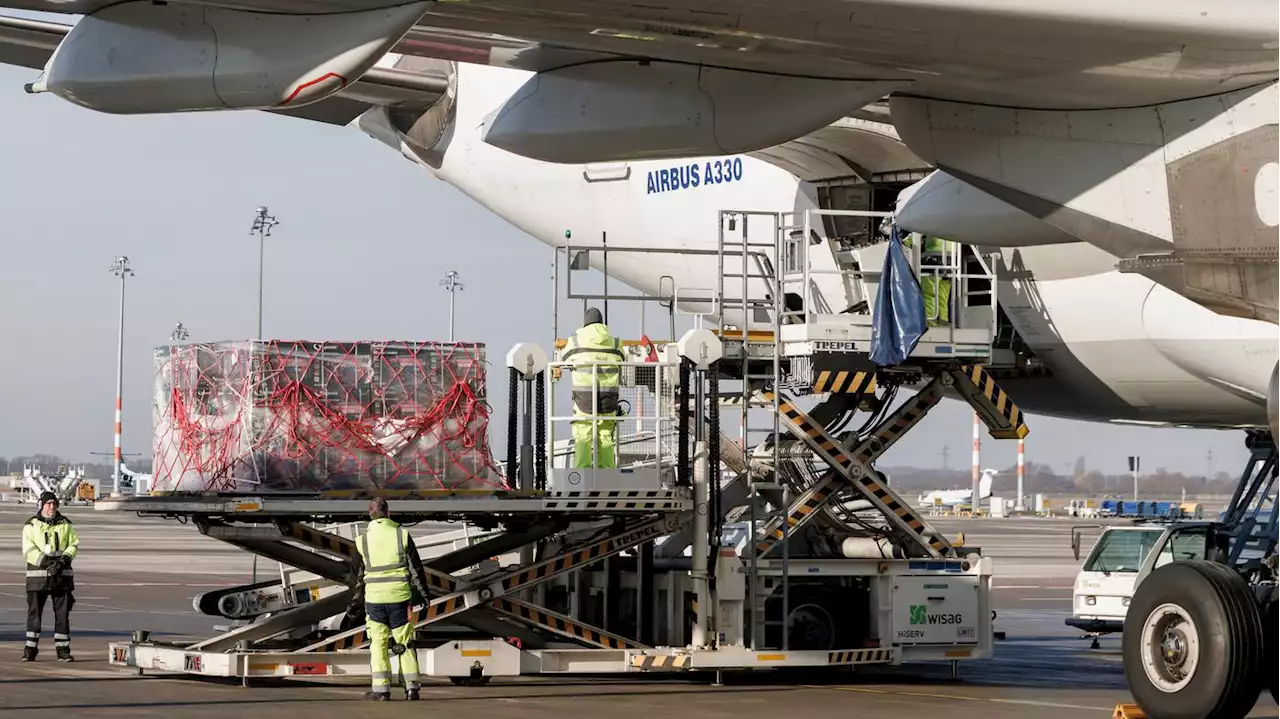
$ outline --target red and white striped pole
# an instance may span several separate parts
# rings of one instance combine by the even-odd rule
[[[1024,496],[1024,488],[1025,466],[1024,462],[1025,442],[1024,438],[1019,438],[1017,445],[1017,499],[1015,505],[1015,511],[1025,511]]]
[[[113,473],[114,493],[118,496],[120,492],[122,457],[122,384],[123,362],[124,319],[125,277],[133,275],[128,258],[124,256],[118,256],[110,267],[110,271],[120,278],[120,292],[118,346],[118,354],[114,432]]]
[[[981,421],[976,411],[973,415],[973,439],[971,480],[972,479],[971,511],[976,515],[981,507],[980,482],[981,473],[980,444]]]

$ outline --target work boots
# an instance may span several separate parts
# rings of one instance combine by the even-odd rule
[[[39,650],[35,647],[26,646],[28,647],[24,647],[21,662],[30,662],[35,661]]]
[[[406,689],[405,699],[408,701],[420,701],[419,689],[415,688]]]
[[[369,691],[365,693],[365,697],[367,700],[380,701],[390,701],[390,694],[386,692],[379,692]]]
[[[59,647],[56,649],[58,662],[73,662],[75,658],[71,655],[71,651],[69,647]]]

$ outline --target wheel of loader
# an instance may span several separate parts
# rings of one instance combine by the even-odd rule
[[[1125,619],[1122,644],[1125,674],[1132,695],[1150,719],[1243,719],[1256,704],[1264,684],[1261,673],[1268,664],[1261,616],[1250,589],[1241,576],[1224,565],[1203,561],[1180,561],[1156,569],[1137,586]]]
[[[1278,608],[1277,601],[1269,601],[1263,612],[1263,628],[1266,639],[1266,661],[1265,666],[1270,678],[1269,688],[1273,701],[1280,701],[1277,695],[1277,684],[1280,677],[1280,647],[1278,647],[1278,633],[1280,629],[1277,618]]]

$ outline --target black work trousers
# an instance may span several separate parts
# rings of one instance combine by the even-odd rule
[[[25,646],[33,649],[38,647],[41,630],[43,611],[47,601],[51,596],[54,616],[54,646],[59,649],[65,648],[70,651],[70,624],[69,617],[74,601],[71,592],[65,591],[53,593],[46,589],[27,592],[28,613]]]

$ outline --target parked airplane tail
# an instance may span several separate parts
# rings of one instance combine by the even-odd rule
[[[998,473],[998,470],[984,469],[979,480],[979,499],[985,499],[991,496],[992,492],[994,475]]]

